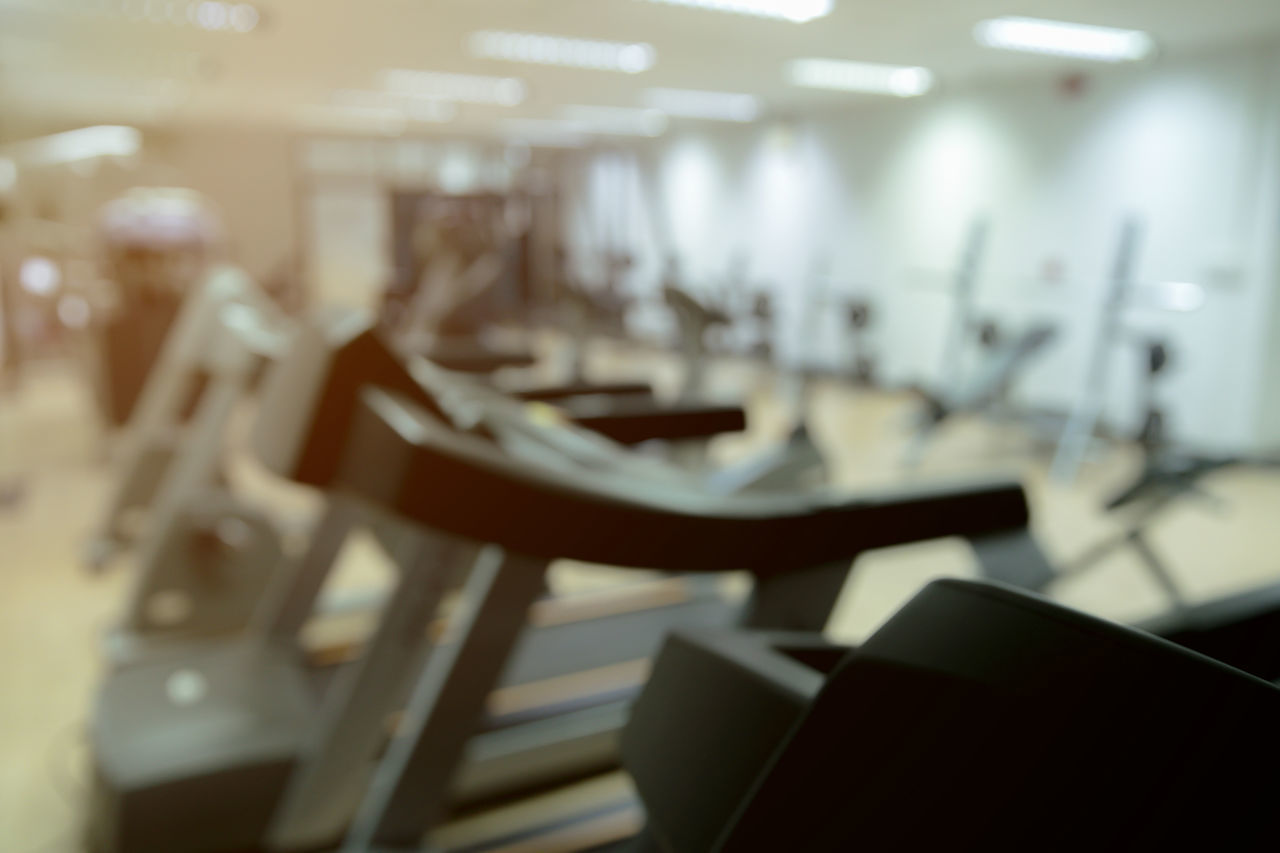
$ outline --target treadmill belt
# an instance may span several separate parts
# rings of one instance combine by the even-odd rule
[[[615,843],[636,834],[643,827],[643,815],[628,777],[623,772],[613,772],[558,788],[541,795],[453,820],[432,834],[433,848],[446,853],[566,853],[588,850]]]

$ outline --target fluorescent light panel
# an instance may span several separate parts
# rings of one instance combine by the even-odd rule
[[[645,104],[672,116],[741,122],[750,122],[758,118],[760,111],[758,99],[749,94],[666,88],[651,88],[644,91],[643,100]]]
[[[577,123],[564,120],[529,118],[507,119],[500,124],[501,131],[509,137],[517,139],[535,147],[554,147],[577,148],[587,144],[588,138]]]
[[[570,105],[562,108],[561,115],[581,132],[597,134],[617,135],[659,136],[665,131],[668,123],[667,116],[659,110],[601,106]]]
[[[470,41],[473,56],[506,61],[631,73],[638,73],[651,69],[657,55],[652,45],[645,43],[635,43],[569,38],[543,34],[502,31],[480,31],[472,34]]]
[[[1194,312],[1202,308],[1206,300],[1206,294],[1203,286],[1195,282],[1177,281],[1159,282],[1147,288],[1149,292],[1145,295],[1151,307],[1176,312]]]
[[[769,18],[776,18],[801,23],[823,17],[831,13],[834,7],[834,0],[649,0],[652,2]]]
[[[396,93],[471,103],[481,103],[513,106],[522,102],[526,96],[526,85],[517,78],[398,69],[388,69],[382,73],[382,85],[388,91]]]
[[[458,115],[458,105],[452,101],[439,98],[374,90],[344,89],[333,91],[329,100],[332,105],[339,108],[364,109],[396,109],[408,119],[421,122],[443,123],[451,121]]]
[[[36,10],[61,15],[79,15],[123,19],[128,21],[179,26],[192,26],[209,31],[249,33],[259,26],[262,16],[260,9],[252,3],[220,0],[194,0],[190,3],[177,0],[84,0],[56,3],[51,0],[37,0],[23,4]],[[0,0],[0,6],[13,5],[13,0]]]
[[[12,149],[17,159],[24,162],[43,165],[63,164],[109,156],[132,156],[140,150],[142,138],[140,131],[133,127],[113,125],[99,125],[68,131],[18,143]]]
[[[811,58],[795,60],[789,65],[789,76],[792,84],[803,87],[913,97],[925,94],[933,87],[934,74],[925,68]]]
[[[199,2],[193,2],[187,8],[188,21],[201,29],[213,31],[232,31],[244,33],[249,32],[256,28],[260,20],[260,13],[253,5],[246,3],[229,3],[218,0],[203,0]],[[162,9],[165,4],[157,3],[147,3],[148,8]]]
[[[975,37],[980,44],[991,48],[1080,58],[1105,62],[1137,61],[1146,57],[1155,49],[1152,37],[1143,31],[1112,28],[1020,17],[1003,17],[980,22],[975,29]]]

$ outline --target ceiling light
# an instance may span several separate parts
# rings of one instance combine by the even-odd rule
[[[243,3],[232,7],[230,13],[230,21],[232,28],[239,32],[249,32],[256,27],[260,19],[260,15],[257,9],[251,5]]]
[[[202,29],[210,31],[234,31],[244,33],[251,31],[257,27],[261,17],[257,8],[249,3],[230,3],[219,0],[202,0],[188,4],[186,14],[189,22]]]
[[[397,69],[390,69],[382,72],[382,85],[389,91],[406,94],[472,103],[485,103],[513,106],[522,102],[527,94],[525,84],[517,78]]]
[[[579,39],[540,34],[499,31],[480,31],[472,34],[469,42],[473,56],[499,60],[633,73],[640,73],[652,67],[655,61],[655,49],[649,44]]]
[[[49,296],[60,286],[62,278],[58,266],[48,258],[40,256],[35,256],[25,259],[19,266],[18,279],[23,289],[36,296]]]
[[[1149,56],[1155,46],[1151,37],[1146,32],[1018,17],[1003,17],[980,22],[975,29],[975,37],[980,44],[993,48],[1074,57],[1106,62],[1137,61]]]
[[[84,297],[74,294],[68,294],[61,297],[58,302],[56,311],[60,321],[69,328],[76,329],[87,328],[92,317],[92,308]]]
[[[927,68],[909,67],[825,59],[799,59],[789,65],[789,78],[794,85],[804,87],[914,97],[927,93],[933,87],[934,75]]]
[[[522,118],[505,120],[498,126],[504,135],[518,140],[533,147],[556,147],[577,148],[587,145],[588,138],[577,123],[562,120],[550,119]]]
[[[44,165],[63,164],[99,157],[114,156],[130,156],[136,154],[141,146],[141,133],[134,127],[107,125],[99,125],[55,134],[18,143],[11,148],[14,158],[25,163]]]
[[[457,116],[458,108],[456,103],[443,99],[409,94],[370,90],[343,89],[334,91],[329,99],[334,106],[355,108],[396,109],[413,121],[436,123],[443,123],[451,121]]]
[[[686,6],[717,11],[772,18],[778,18],[801,23],[829,15],[834,8],[834,0],[649,0],[652,2]]]
[[[0,157],[0,197],[8,193],[16,186],[18,178],[18,170],[17,165],[12,159],[5,157]]]
[[[643,99],[646,104],[669,115],[727,121],[752,122],[758,117],[760,110],[758,99],[749,94],[666,88],[651,88],[644,92]]]
[[[667,116],[660,110],[597,106],[565,106],[562,111],[563,117],[583,132],[596,134],[623,135],[660,136],[667,128]]]
[[[210,30],[220,30],[229,27],[230,8],[227,4],[213,0],[204,0],[204,2],[193,4],[191,17],[196,25],[203,29]]]
[[[1175,312],[1196,312],[1205,305],[1206,297],[1205,288],[1196,282],[1176,281],[1157,282],[1139,289],[1143,291],[1141,303],[1145,307]]]

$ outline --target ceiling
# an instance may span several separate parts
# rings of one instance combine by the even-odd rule
[[[834,109],[873,97],[793,88],[783,76],[786,61],[808,56],[927,66],[935,71],[942,89],[1028,74],[1046,74],[1082,66],[1067,60],[983,49],[972,38],[973,25],[986,17],[1015,14],[1148,30],[1160,46],[1157,61],[1280,34],[1280,3],[1270,0],[840,0],[831,16],[802,24],[633,0],[260,0],[261,22],[251,33],[215,32],[147,19],[168,9],[180,18],[187,0],[0,0],[0,115],[30,114],[62,121],[116,121],[160,124],[197,121],[296,122],[299,107],[326,104],[336,89],[375,89],[380,69],[401,68],[518,76],[528,83],[528,98],[520,106],[463,105],[448,124],[411,125],[411,130],[493,134],[510,117],[552,118],[567,104],[637,106],[643,89],[656,86],[753,93],[762,99],[765,114],[788,115]],[[640,74],[554,68],[471,58],[467,50],[467,36],[478,29],[504,29],[589,38],[649,42],[656,48],[657,64]]]

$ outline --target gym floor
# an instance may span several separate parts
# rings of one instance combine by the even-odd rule
[[[24,488],[20,500],[0,508],[0,535],[5,563],[0,585],[0,719],[0,850],[16,853],[75,852],[86,781],[83,731],[98,671],[101,634],[116,613],[128,579],[127,564],[95,577],[82,566],[83,546],[110,484],[109,448],[94,417],[87,386],[73,363],[50,361],[31,366],[19,390],[0,393],[0,481],[17,475]],[[1032,495],[1036,532],[1050,557],[1061,564],[1121,527],[1121,520],[1101,514],[1100,501],[1132,477],[1140,459],[1131,447],[1102,448],[1070,486],[1049,482],[1046,459],[1023,429],[975,421],[958,422],[941,433],[912,472],[901,466],[913,402],[910,395],[857,389],[835,381],[818,380],[810,396],[810,428],[833,464],[835,481],[844,487],[871,488],[978,474],[1009,473],[1023,477]],[[1165,514],[1153,529],[1152,542],[1165,558],[1188,600],[1197,601],[1280,579],[1280,527],[1271,508],[1280,505],[1280,475],[1248,470],[1225,472],[1206,482],[1213,499],[1189,498]],[[847,585],[829,632],[839,640],[863,637],[926,581],[939,575],[973,575],[973,561],[961,543],[941,542],[872,554],[863,560]],[[1169,602],[1131,553],[1115,553],[1087,573],[1064,581],[1055,594],[1069,605],[1119,620],[1137,620],[1159,613]],[[780,401],[783,383],[760,364],[727,360],[716,363],[711,382],[716,395],[750,400],[751,432],[718,440],[713,453],[724,460],[763,446],[787,433],[789,412]],[[649,351],[606,342],[595,349],[590,367],[595,377],[658,376],[659,386],[677,379],[674,359]],[[305,507],[309,500],[265,485],[248,460],[237,458],[236,481]],[[619,573],[566,566],[560,577],[564,585],[614,582]],[[377,559],[362,550],[359,560]]]

